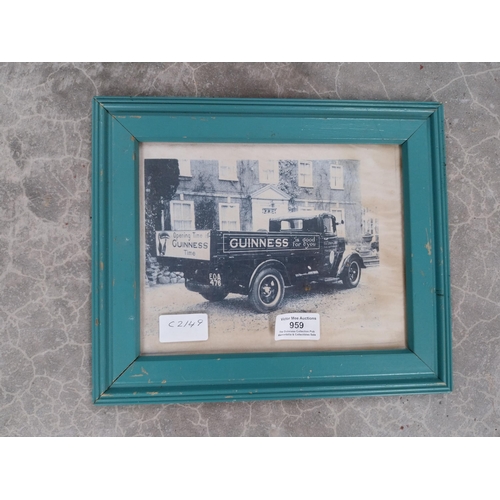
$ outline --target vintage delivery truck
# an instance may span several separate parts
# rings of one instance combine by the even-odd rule
[[[286,288],[297,284],[322,281],[342,283],[344,287],[353,288],[360,283],[361,269],[365,267],[362,257],[354,250],[347,250],[345,239],[337,235],[337,222],[335,216],[326,212],[293,212],[285,217],[270,219],[269,231],[245,232],[206,230],[157,231],[157,255],[172,269],[183,271],[187,290],[200,293],[208,301],[221,301],[230,293],[248,295],[253,306],[260,314],[277,310],[283,302]]]

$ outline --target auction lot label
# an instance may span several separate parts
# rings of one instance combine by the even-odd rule
[[[180,230],[176,231],[156,231],[157,256],[161,256],[210,261],[210,230],[204,230],[196,231],[194,230]]]
[[[275,331],[275,341],[282,340],[320,340],[320,315],[317,313],[293,313],[291,314],[285,314],[276,316]]]

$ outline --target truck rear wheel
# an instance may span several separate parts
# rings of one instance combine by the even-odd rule
[[[204,298],[209,301],[214,302],[222,301],[227,295],[227,292],[220,290],[215,289],[215,290],[208,291],[204,292],[200,292],[203,298]]]
[[[359,283],[361,275],[361,266],[357,260],[351,260],[340,276],[343,282],[344,288],[355,288]]]
[[[285,287],[283,278],[280,272],[273,268],[268,268],[260,271],[255,278],[249,295],[250,302],[257,311],[263,313],[267,313],[275,310],[279,308],[284,298]]]

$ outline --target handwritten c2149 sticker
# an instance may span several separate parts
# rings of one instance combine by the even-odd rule
[[[208,314],[182,314],[180,315],[163,315],[159,316],[159,341],[164,343],[173,342],[181,342],[204,341],[208,340]]]

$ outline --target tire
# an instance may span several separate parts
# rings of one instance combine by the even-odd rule
[[[229,294],[223,290],[219,290],[215,289],[210,291],[204,292],[200,292],[200,295],[207,300],[211,302],[216,302],[221,301]]]
[[[250,301],[253,307],[260,313],[267,313],[275,310],[279,308],[283,302],[285,289],[284,281],[280,272],[273,268],[268,268],[260,271],[254,279],[249,296]]]
[[[353,260],[349,262],[349,263],[342,273],[341,276],[342,281],[345,288],[353,288],[357,287],[360,281],[361,275],[361,266],[357,260]]]

